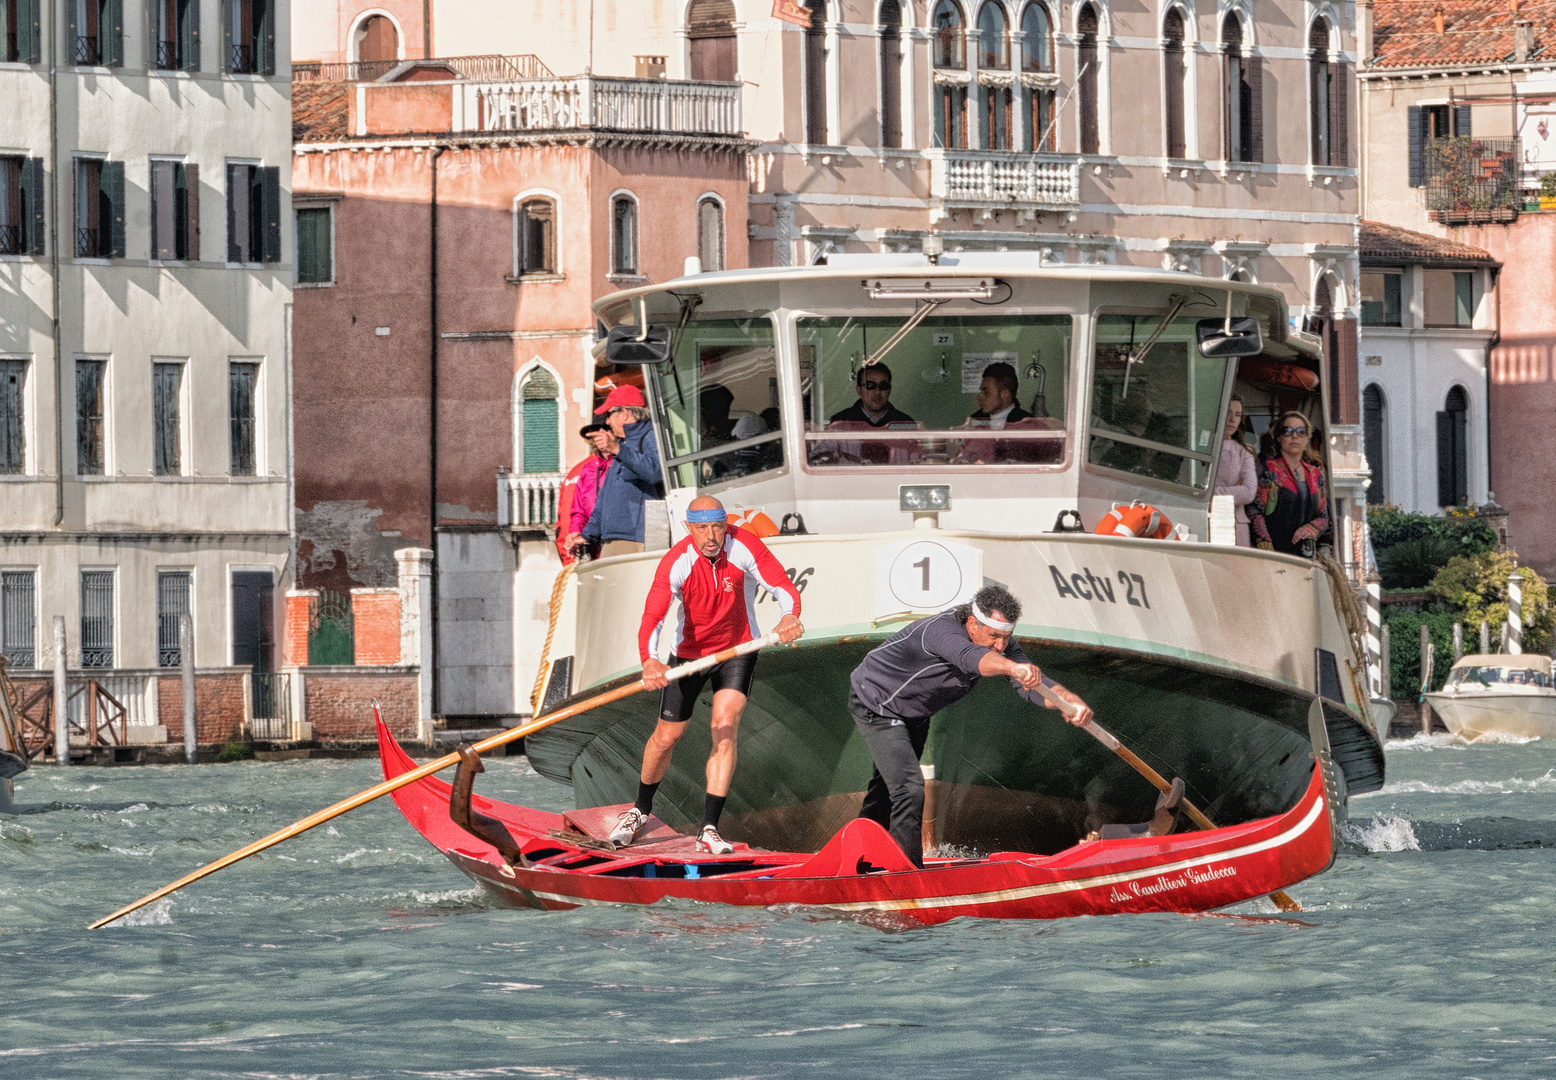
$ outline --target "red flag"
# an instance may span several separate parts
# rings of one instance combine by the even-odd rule
[[[797,0],[774,0],[772,14],[774,18],[807,28],[811,26],[811,12]]]

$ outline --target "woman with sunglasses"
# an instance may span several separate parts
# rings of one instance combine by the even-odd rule
[[[1257,548],[1311,557],[1317,539],[1329,529],[1323,468],[1306,459],[1311,427],[1303,413],[1293,411],[1282,414],[1275,427],[1277,453],[1265,462],[1254,502],[1247,507],[1251,532]]]

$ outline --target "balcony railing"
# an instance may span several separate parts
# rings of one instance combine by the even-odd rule
[[[179,54],[178,42],[174,40],[157,40],[157,56],[156,67],[161,70],[178,70],[182,61]]]
[[[1423,156],[1427,208],[1434,221],[1447,225],[1506,222],[1516,220],[1521,204],[1520,180],[1521,160],[1519,139],[1489,139],[1456,136],[1426,140]]]
[[[739,136],[742,132],[739,84],[588,76],[569,78],[470,83],[457,89],[455,129],[483,131],[533,131],[593,128],[616,131]]]
[[[233,43],[229,48],[228,65],[228,71],[237,74],[257,74],[255,51],[251,46]]]
[[[99,66],[102,62],[102,49],[98,38],[87,36],[77,36],[74,57],[74,63],[78,65]]]
[[[931,196],[944,205],[957,207],[1028,209],[1067,208],[1078,204],[1080,167],[1077,159],[1052,155],[1017,154],[995,151],[931,151]]]
[[[76,236],[75,253],[77,257],[103,257],[102,244],[101,245],[102,234],[99,229],[91,228],[76,228]]]
[[[554,527],[557,523],[560,490],[565,477],[561,474],[515,474],[503,473],[498,475],[498,526],[514,529],[534,529]]]
[[[22,229],[21,225],[0,224],[0,254],[21,254],[23,240]]]
[[[435,58],[432,62],[449,66],[460,80],[491,81],[549,79],[555,77],[536,55],[479,54],[470,56]],[[292,78],[294,82],[368,82],[377,80],[403,63],[400,59],[343,63],[312,63],[292,64]]]

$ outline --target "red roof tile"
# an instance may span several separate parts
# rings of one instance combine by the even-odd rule
[[[1382,223],[1362,220],[1360,232],[1359,255],[1363,266],[1410,264],[1438,268],[1500,267],[1501,263],[1484,250],[1468,245]]]
[[[1454,67],[1478,64],[1500,64],[1512,61],[1514,50],[1514,19],[1533,21],[1534,40],[1530,59],[1542,58],[1543,44],[1551,39],[1551,28],[1545,24],[1556,11],[1556,4],[1546,0],[1523,0],[1515,16],[1508,0],[1377,0],[1374,6],[1373,58],[1363,66],[1365,70],[1420,67]],[[1444,18],[1443,32],[1438,34],[1435,20],[1440,9]]]
[[[297,142],[332,140],[346,137],[348,122],[348,93],[350,84],[342,82],[301,82],[292,84],[293,140]]]

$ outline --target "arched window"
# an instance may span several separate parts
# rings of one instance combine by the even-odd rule
[[[1384,395],[1377,384],[1368,384],[1363,393],[1364,452],[1371,474],[1366,496],[1367,504],[1382,504],[1387,502],[1386,462],[1386,416]]]
[[[1262,160],[1262,66],[1259,57],[1245,56],[1243,25],[1237,13],[1228,13],[1222,29],[1223,59],[1223,152],[1227,161],[1254,162]]]
[[[537,366],[525,377],[520,390],[521,401],[518,419],[521,429],[519,443],[519,471],[526,474],[561,472],[561,459],[559,429],[559,403],[560,389],[555,378],[546,370]]]
[[[961,69],[966,67],[965,56],[964,19],[960,6],[952,0],[939,0],[932,19],[931,30],[933,37],[933,66],[937,68]]]
[[[978,88],[979,121],[984,149],[1008,150],[1013,148],[1013,87],[984,82]],[[1005,14],[999,3],[989,0],[979,12],[978,53],[980,70],[990,71],[1007,69],[1009,65],[1008,35]]]
[[[880,140],[883,147],[897,148],[902,146],[902,95],[901,91],[902,43],[902,14],[899,0],[882,0],[879,11]]]
[[[1054,70],[1053,55],[1052,24],[1046,7],[1041,3],[1034,2],[1028,4],[1022,15],[1021,26],[1024,37],[1022,48],[1022,70],[1029,72],[1050,72]]]
[[[393,62],[399,58],[399,37],[392,21],[384,15],[372,15],[362,21],[355,31],[353,44],[357,60],[362,63]]]
[[[1342,66],[1330,62],[1330,24],[1322,17],[1314,20],[1309,35],[1309,80],[1311,151],[1311,164],[1323,166],[1344,166],[1348,160],[1347,85]]]
[[[556,208],[553,200],[538,197],[524,200],[517,208],[515,227],[516,233],[516,273],[520,275],[553,274],[559,272],[556,245]]]
[[[826,52],[825,35],[826,5],[825,0],[805,0],[805,6],[810,10],[810,24],[804,32],[803,69],[805,139],[808,144],[825,145],[828,141],[827,129]]]
[[[1468,399],[1462,387],[1453,386],[1446,396],[1444,411],[1437,413],[1438,504],[1443,507],[1458,506],[1468,503]]]
[[[736,12],[732,0],[694,0],[688,10],[688,35],[690,39],[690,78],[694,80],[723,81],[729,82],[738,81],[737,39],[734,27]]]
[[[1087,2],[1077,14],[1077,80],[1080,144],[1082,154],[1099,154],[1098,39],[1099,20],[1096,7]]]
[[[628,194],[618,194],[611,199],[611,239],[612,243],[611,268],[613,275],[636,275],[639,271],[638,242],[638,209],[636,199]]]
[[[980,10],[978,22],[978,64],[981,69],[1005,69],[1009,67],[1009,42],[1005,14],[999,3],[988,0]]]
[[[713,196],[704,196],[697,204],[698,251],[703,271],[715,271],[725,269],[724,246],[724,213],[722,204]]]
[[[1021,65],[1024,72],[1045,73],[1054,71],[1052,24],[1046,7],[1040,2],[1028,3],[1022,14],[1020,23],[1023,34]],[[1051,153],[1055,148],[1055,112],[1056,92],[1053,87],[1022,87],[1021,92],[1027,96],[1027,117],[1028,129],[1025,135],[1026,150]]]
[[[1185,88],[1185,26],[1181,11],[1176,7],[1169,10],[1163,24],[1163,71],[1165,131],[1165,148],[1167,157],[1181,159],[1187,157]]]

